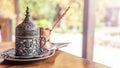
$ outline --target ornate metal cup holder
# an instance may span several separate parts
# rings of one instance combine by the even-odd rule
[[[33,61],[46,59],[54,55],[55,53],[55,49],[50,50],[44,49],[43,50],[40,55],[37,55],[33,57],[31,56],[28,57],[24,56],[15,56],[15,48],[11,48],[11,49],[6,50],[1,53],[0,54],[0,58],[3,58],[4,60],[15,61]],[[31,57],[32,57],[32,58],[31,59]]]

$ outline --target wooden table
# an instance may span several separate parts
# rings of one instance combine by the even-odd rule
[[[88,60],[78,57],[62,51],[58,50],[57,50],[54,56],[51,57],[47,59],[39,61],[31,62],[26,62],[20,63],[19,61],[19,63],[7,61],[5,61],[2,59],[0,59],[0,68],[111,68],[104,65],[97,63],[88,61]],[[9,42],[7,43],[0,43],[0,52],[10,48],[14,47],[14,43]]]

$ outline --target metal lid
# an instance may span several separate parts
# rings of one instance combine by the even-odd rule
[[[39,31],[35,24],[31,22],[30,18],[29,9],[27,6],[26,15],[24,16],[26,16],[23,22],[16,27],[16,36],[39,36]]]

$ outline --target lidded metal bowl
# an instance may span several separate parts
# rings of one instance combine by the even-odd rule
[[[16,33],[15,38],[16,36],[15,49],[15,55],[17,56],[21,56],[21,58],[28,57],[34,57],[35,55],[39,55],[40,54],[40,50],[39,39],[40,41],[39,31],[37,27],[36,27],[34,23],[32,23],[29,17],[30,17],[29,10],[28,6],[27,8],[26,12],[26,16],[23,22],[16,27]]]

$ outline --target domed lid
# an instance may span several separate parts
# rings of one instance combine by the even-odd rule
[[[39,36],[39,31],[35,24],[31,22],[30,17],[29,19],[30,15],[29,12],[29,8],[27,7],[26,13],[25,17],[26,16],[23,22],[16,27],[16,36]]]

